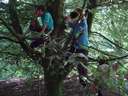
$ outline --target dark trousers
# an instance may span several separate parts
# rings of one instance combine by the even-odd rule
[[[86,86],[86,82],[82,79],[82,77],[86,77],[87,75],[87,69],[80,64],[78,64],[77,67],[79,75],[79,81],[81,85]],[[88,51],[84,49],[76,49],[73,47],[71,47],[69,51],[69,52],[74,53],[83,53],[86,57],[88,55]],[[86,63],[87,63],[87,62],[86,61]],[[86,65],[86,64],[85,63],[85,65]]]
[[[69,50],[69,52],[74,53],[83,53],[86,57],[88,55],[88,51],[84,49],[77,49],[72,46]]]
[[[45,40],[43,37],[39,37],[41,38],[37,38],[33,39],[31,44],[30,45],[31,48],[35,48],[41,46],[39,45],[44,44]]]
[[[103,96],[100,90],[98,90],[98,96]]]
[[[50,39],[50,36],[40,36],[42,37],[35,38],[33,39],[31,44],[30,45],[31,48],[36,48],[45,43],[46,41],[47,43]],[[46,29],[45,32],[46,33],[50,32],[50,33],[54,30],[50,30]]]

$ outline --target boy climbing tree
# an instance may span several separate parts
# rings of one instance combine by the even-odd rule
[[[32,40],[33,39],[31,44],[30,45],[31,48],[35,48],[41,46],[39,45],[43,44],[47,36],[48,37],[49,37],[54,28],[54,21],[51,14],[48,12],[44,6],[40,5],[39,7],[38,5],[35,11],[35,20],[32,21],[29,27],[29,28],[32,32],[32,38],[33,36]]]
[[[72,12],[71,12],[69,17],[67,18],[66,23],[68,23],[68,26],[71,27],[72,31],[71,29],[70,36],[71,44],[70,48],[67,53],[66,56],[67,60],[68,58],[73,53],[79,53],[79,56],[84,57],[85,63],[87,64],[88,59],[87,54],[88,56],[88,31],[87,18],[84,16],[83,11],[81,8],[77,8]],[[85,86],[85,84],[82,78],[83,76],[87,76],[87,69],[80,64],[80,61],[77,66],[77,68],[78,70],[80,83],[84,86]]]

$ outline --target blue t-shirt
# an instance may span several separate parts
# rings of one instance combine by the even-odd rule
[[[54,29],[54,22],[52,17],[50,13],[48,12],[44,12],[44,13],[41,17],[43,25],[46,24],[47,24],[47,28],[49,31]]]
[[[74,43],[74,47],[77,49],[79,49],[83,48],[81,49],[88,48],[88,29],[87,20],[88,19],[84,18],[78,23],[78,22],[75,24],[70,24],[70,26],[72,29],[72,34],[75,38],[77,35],[77,34],[81,33],[82,31],[82,33],[78,39],[77,42]]]

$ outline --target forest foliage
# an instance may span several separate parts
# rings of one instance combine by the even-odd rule
[[[91,31],[92,31],[89,37],[89,57],[93,58],[94,62],[90,62],[90,66],[88,67],[90,71],[90,74],[96,73],[95,75],[99,74],[97,73],[96,72],[96,68],[97,62],[94,61],[96,61],[98,57],[101,57],[106,56],[108,59],[110,66],[113,62],[117,61],[121,62],[119,64],[119,68],[118,73],[121,79],[120,84],[122,87],[123,83],[124,77],[127,72],[128,60],[128,26],[128,10],[127,3],[108,5],[104,5],[104,2],[101,7],[100,4],[97,8],[92,10],[94,14],[95,13],[92,25]],[[40,75],[44,75],[42,69],[39,65],[35,65],[33,60],[26,56],[20,46],[17,43],[11,42],[16,39],[8,32],[9,30],[2,23],[3,20],[9,24],[11,26],[9,18],[8,9],[8,4],[0,2],[0,53],[0,79],[6,79],[15,77],[26,78],[36,78]],[[45,3],[45,0],[18,0],[17,3],[16,7],[19,19],[20,24],[24,33],[25,35],[26,33],[26,27],[31,19],[33,18],[33,13],[35,4]],[[70,11],[74,9],[76,6],[79,7],[83,4],[84,0],[65,0],[64,10],[64,14],[68,15]],[[74,70],[73,70],[70,75],[74,74],[78,73]],[[10,36],[10,39],[5,38]],[[113,73],[112,69],[111,68],[111,73]],[[28,42],[30,42],[29,39]]]

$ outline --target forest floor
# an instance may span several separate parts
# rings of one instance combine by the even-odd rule
[[[0,80],[0,96],[46,96],[46,91],[44,87],[44,83],[43,81],[45,80],[41,79],[40,80],[38,79],[28,80],[20,78],[11,78],[13,79],[5,80]],[[64,80],[64,96],[89,96],[87,95],[83,95],[85,94],[85,90],[84,89],[80,84],[77,76],[73,76],[75,77],[67,78]],[[106,94],[106,92],[102,93],[105,94],[102,96],[122,96],[120,95],[114,94],[109,91],[108,93],[108,90]],[[94,95],[88,95],[91,96],[96,96]]]
[[[27,80],[19,78],[11,78],[13,79],[5,80],[0,80],[0,96],[46,96],[46,92],[44,87],[44,83],[43,80],[36,79],[34,80]],[[84,96],[82,95],[83,93],[83,89],[81,85],[80,86],[79,81],[77,77],[71,77],[73,78],[68,78],[65,80],[64,81],[64,92],[65,96]]]

